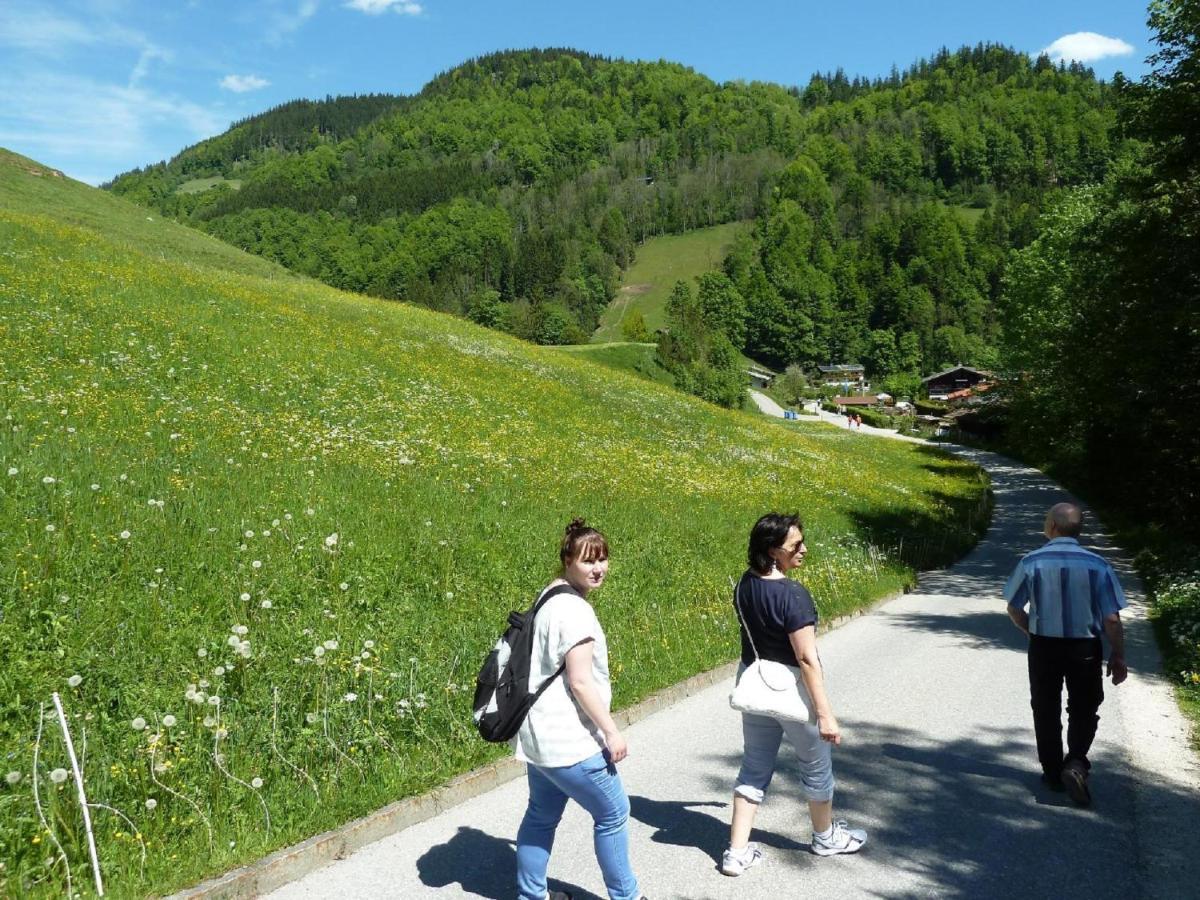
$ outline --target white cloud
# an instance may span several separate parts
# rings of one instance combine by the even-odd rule
[[[224,89],[237,93],[243,93],[260,89],[270,85],[269,81],[255,75],[242,75],[230,74],[222,78],[219,84]]]
[[[1136,50],[1133,46],[1121,39],[1109,37],[1093,32],[1078,32],[1062,36],[1039,52],[1047,55],[1054,61],[1073,61],[1088,63],[1110,57],[1130,55]]]
[[[319,0],[300,0],[293,11],[283,12],[279,11],[275,12],[270,16],[266,39],[268,43],[276,45],[282,42],[284,38],[303,27],[317,12],[319,8]]]
[[[371,15],[377,15],[389,11],[393,11],[399,14],[415,16],[420,15],[424,10],[423,6],[414,0],[346,0],[345,7]]]
[[[58,52],[69,46],[93,44],[101,38],[96,32],[77,21],[57,15],[49,11],[5,5],[0,8],[0,45],[25,50],[40,52]]]
[[[137,85],[124,86],[51,71],[28,70],[18,74],[0,74],[0,96],[7,98],[0,108],[0,145],[62,170],[72,177],[95,185],[127,169],[174,155],[181,147],[223,131],[230,117],[177,96],[158,93]]]
[[[154,60],[170,61],[172,57],[171,53],[153,45],[147,45],[142,51],[136,64],[129,77],[129,87],[136,87],[145,77],[149,71],[150,65]]]

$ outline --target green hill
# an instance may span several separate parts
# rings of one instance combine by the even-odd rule
[[[735,222],[691,231],[681,235],[666,235],[650,239],[638,248],[635,260],[624,273],[617,294],[604,312],[592,340],[598,343],[623,340],[622,325],[626,317],[635,310],[641,313],[648,329],[652,333],[666,324],[666,302],[676,281],[682,280],[690,284],[697,276],[712,270],[719,270],[735,237],[748,231],[748,224]]]
[[[619,292],[622,274],[649,238],[755,219],[756,244],[728,267],[752,320],[733,348],[771,366],[863,361],[874,378],[928,371],[945,361],[991,362],[998,330],[994,308],[1008,252],[1029,242],[1039,210],[1063,188],[1101,180],[1121,151],[1109,87],[1080,65],[1062,66],[997,45],[981,44],[934,55],[885,79],[848,78],[842,71],[816,76],[804,87],[711,80],[677,63],[614,60],[563,49],[505,51],[471,60],[437,77],[414,97],[341,98],[289,104],[179,153],[175,160],[116,178],[112,190],[332,286],[432,307],[544,344],[583,342],[601,325],[601,340],[614,338],[606,309]]]
[[[559,532],[569,516],[583,514],[607,531],[614,547],[611,582],[596,599],[612,648],[616,703],[622,706],[734,654],[726,576],[742,568],[746,531],[759,513],[775,507],[802,511],[812,551],[805,578],[829,617],[911,582],[913,566],[961,554],[982,524],[986,485],[977,470],[918,448],[850,439],[832,428],[801,435],[744,414],[719,410],[652,383],[424,309],[345,294],[300,278],[278,278],[273,267],[8,154],[0,168],[0,619],[0,747],[8,774],[0,788],[0,895],[53,896],[66,889],[60,844],[79,890],[86,890],[86,845],[71,783],[57,780],[68,761],[55,720],[38,718],[54,691],[61,693],[84,764],[102,865],[114,897],[170,891],[435,785],[504,752],[474,738],[468,711],[473,675],[510,609],[522,607],[553,572]]]

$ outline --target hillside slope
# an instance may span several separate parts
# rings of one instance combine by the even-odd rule
[[[160,227],[120,201],[73,182],[48,183],[22,166],[0,165],[0,545],[0,749],[10,773],[0,791],[0,894],[57,895],[66,887],[59,843],[79,889],[86,876],[86,844],[71,788],[51,772],[69,765],[55,722],[38,718],[52,691],[61,691],[78,745],[85,738],[88,795],[130,819],[96,808],[99,853],[113,895],[166,892],[436,784],[501,752],[473,738],[468,712],[471,679],[510,609],[522,607],[553,572],[558,537],[565,520],[581,513],[609,532],[613,575],[596,602],[610,640],[618,706],[730,657],[737,643],[726,608],[727,575],[740,571],[748,526],[766,508],[800,509],[812,550],[806,578],[827,616],[848,610],[911,580],[911,564],[953,557],[973,541],[986,502],[983,478],[968,466],[907,446],[877,446],[828,428],[802,436],[744,414],[722,411],[653,384],[428,311],[345,294],[314,283],[233,272],[239,265]],[[117,237],[78,222],[101,203],[119,226]]]
[[[764,278],[738,286],[766,306],[800,310],[792,321],[773,311],[779,334],[750,336],[734,348],[773,366],[866,356],[877,342],[871,332],[915,332],[918,346],[903,349],[919,363],[994,342],[992,307],[1007,251],[1026,242],[1044,200],[1063,187],[1101,179],[1120,148],[1108,88],[1082,66],[1062,67],[995,44],[936,53],[887,80],[848,79],[842,72],[816,77],[803,89],[763,83],[715,82],[680,64],[609,59],[563,49],[505,51],[473,59],[432,80],[419,95],[365,105],[331,100],[327,114],[339,113],[345,130],[317,134],[286,128],[283,112],[261,117],[273,140],[254,142],[246,124],[185,151],[168,163],[118,177],[112,190],[190,222],[234,244],[340,288],[421,303],[545,344],[586,341],[617,289],[619,276],[649,237],[755,218],[772,243],[787,238],[782,260],[805,256],[801,265],[774,267],[771,247],[764,248]],[[985,226],[967,228],[928,219],[944,203],[987,211]],[[807,174],[799,196],[779,196],[779,187],[798,186],[784,170],[798,162]],[[929,260],[926,244],[951,245],[953,251]],[[798,204],[778,221],[780,199]]]

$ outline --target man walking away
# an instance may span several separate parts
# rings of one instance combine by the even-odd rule
[[[1128,605],[1115,572],[1106,559],[1080,546],[1077,539],[1082,529],[1082,511],[1073,503],[1059,503],[1048,510],[1044,533],[1049,542],[1022,558],[1002,591],[1012,620],[1029,638],[1028,667],[1036,743],[1044,783],[1052,790],[1065,790],[1079,806],[1090,804],[1088,753],[1100,722],[1097,712],[1103,700],[1102,633],[1108,636],[1111,650],[1107,671],[1116,686],[1127,678],[1120,610]],[[1067,689],[1067,754],[1063,756],[1061,711],[1063,681]]]

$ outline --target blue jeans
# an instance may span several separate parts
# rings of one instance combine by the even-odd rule
[[[640,896],[637,882],[629,863],[627,823],[630,806],[619,775],[600,752],[579,763],[563,767],[540,767],[528,764],[529,803],[517,835],[517,887],[520,900],[545,900],[548,891],[546,873],[555,833],[568,799],[576,800],[593,818],[595,853],[611,900],[636,900]]]

